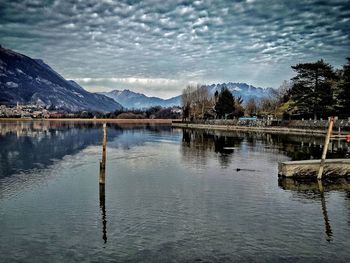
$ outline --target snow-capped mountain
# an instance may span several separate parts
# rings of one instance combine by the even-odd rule
[[[21,104],[33,104],[47,107],[51,106],[57,109],[63,109],[71,111],[91,110],[107,112],[123,108],[122,106],[112,99],[102,95],[94,93],[90,93],[73,81],[65,79],[41,60],[31,58],[0,46],[0,104],[9,105],[16,105],[17,102]]]
[[[272,95],[273,89],[271,88],[267,88],[255,87],[251,85],[249,85],[245,83],[236,83],[228,82],[230,83],[215,84],[207,85],[209,94],[213,94],[217,91],[220,92],[222,88],[226,87],[227,88],[228,88],[235,97],[240,97],[243,99],[243,103],[246,103],[249,99],[253,98],[255,99],[259,99],[268,97]]]
[[[108,92],[98,93],[107,96],[113,99],[117,102],[124,106],[125,108],[132,109],[132,108],[137,109],[148,108],[154,106],[170,107],[174,106],[178,106],[181,104],[181,100],[180,95],[169,99],[164,99],[156,97],[149,97],[141,93],[137,93],[127,89],[123,90],[115,90]]]
[[[137,109],[146,108],[154,106],[170,107],[175,106],[181,106],[181,95],[167,99],[163,99],[156,97],[149,97],[141,93],[137,93],[127,89],[123,90],[115,90],[108,92],[102,92],[100,93],[113,99],[125,107],[130,109],[132,108]],[[220,92],[222,88],[227,87],[231,92],[234,96],[243,98],[243,103],[245,103],[251,98],[258,99],[268,97],[272,94],[272,88],[265,88],[255,87],[251,85],[244,83],[236,83],[228,82],[230,83],[215,84],[207,85],[208,91],[210,95],[214,95],[215,91]]]

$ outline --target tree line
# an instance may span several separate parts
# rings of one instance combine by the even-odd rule
[[[347,58],[347,63],[340,69],[335,69],[328,63],[321,59],[315,62],[307,63],[300,63],[291,67],[296,74],[291,80],[283,82],[279,88],[273,90],[270,96],[265,98],[257,99],[252,98],[247,101],[243,101],[241,97],[236,97],[224,86],[221,91],[216,91],[214,95],[208,94],[208,88],[204,85],[189,85],[182,91],[182,107],[184,120],[236,118],[243,116],[254,116],[263,117],[272,116],[279,119],[324,118],[331,116],[338,116],[341,118],[346,118],[350,116],[350,58]]]
[[[63,110],[59,110],[55,111],[55,114],[50,114],[50,118],[77,118],[90,119],[94,118],[101,119],[177,119],[181,118],[181,111],[180,107],[169,107],[154,106],[144,109],[122,109],[111,112],[103,113],[105,112],[91,111],[67,112]]]
[[[313,117],[314,119],[331,116],[349,117],[350,113],[350,58],[347,58],[347,62],[342,69],[335,69],[329,64],[322,60],[312,63],[305,63],[292,66],[292,69],[298,74],[292,78],[292,85],[289,91],[289,99],[290,101],[288,109],[291,114],[298,114],[301,116]]]
[[[209,119],[218,118],[231,118],[244,115],[242,104],[243,100],[239,97],[233,96],[231,92],[225,87],[219,92],[217,90],[213,96],[209,94],[207,86],[198,84],[196,85],[189,85],[183,90],[181,98],[182,103],[183,115],[183,120]]]

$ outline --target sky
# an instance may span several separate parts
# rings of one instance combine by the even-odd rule
[[[119,1],[107,0],[82,0],[78,1],[64,0],[0,0],[0,44],[4,46],[34,58],[40,58],[67,79],[73,79],[89,91],[109,91],[115,89],[129,89],[149,95],[165,98],[179,95],[186,85],[196,83],[207,84],[229,82],[243,82],[259,87],[269,87],[276,88],[294,75],[291,66],[299,63],[316,61],[322,58],[338,69],[345,63],[345,57],[350,57],[350,2],[346,0],[243,0],[239,1],[227,0],[198,0],[194,1],[174,0],[151,0],[145,1],[123,0]]]

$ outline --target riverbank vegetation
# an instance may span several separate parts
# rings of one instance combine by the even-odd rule
[[[243,101],[241,97],[236,97],[224,86],[221,91],[216,91],[214,95],[208,94],[208,89],[204,86],[197,84],[197,86],[188,86],[183,90],[182,95],[183,120],[224,119],[232,119],[244,116],[255,116],[264,118],[283,119],[315,119],[326,118],[330,116],[338,116],[341,118],[346,118],[350,116],[350,58],[347,58],[347,63],[340,69],[335,69],[328,63],[323,60],[307,63],[302,63],[292,66],[295,75],[290,81],[284,81],[278,89],[273,90],[269,97],[258,99],[252,98],[247,101]]]

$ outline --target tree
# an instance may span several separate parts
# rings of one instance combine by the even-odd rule
[[[285,103],[290,100],[291,96],[291,90],[293,83],[290,81],[284,80],[283,82],[278,88],[273,95],[274,95],[275,99],[276,99],[278,104],[282,104]]]
[[[194,116],[198,118],[204,119],[204,116],[207,110],[213,105],[211,103],[212,99],[210,95],[209,97],[208,89],[207,87],[199,84],[197,84],[197,86],[193,94],[194,106],[193,108]]]
[[[254,98],[250,98],[247,103],[245,109],[245,115],[250,116],[252,116],[257,114],[257,108],[258,110],[257,104]]]
[[[301,113],[314,116],[314,119],[317,119],[317,116],[323,116],[332,113],[333,98],[332,93],[332,84],[336,78],[335,74],[331,65],[327,64],[322,59],[314,63],[307,63],[299,64],[291,67],[297,74],[293,79],[292,77],[293,85],[291,91],[291,97]]]
[[[183,120],[185,120],[189,118],[191,118],[191,109],[193,105],[193,94],[195,90],[194,86],[190,85],[188,85],[182,92],[181,101],[183,112]]]
[[[294,102],[291,98],[291,90],[293,83],[289,81],[284,80],[282,84],[278,87],[278,89],[274,91],[272,95],[272,99],[274,103],[274,108],[273,113],[275,117],[280,118],[289,117],[291,112],[293,111],[295,107],[295,103]]]
[[[276,109],[277,101],[273,96],[269,96],[271,97],[267,97],[260,99],[259,103],[258,108],[259,115],[262,115],[267,116],[274,113]]]
[[[224,87],[219,94],[218,97],[215,107],[215,110],[219,118],[226,117],[230,114],[233,115],[235,108],[235,101],[234,97],[230,91],[225,87]]]
[[[243,100],[241,96],[237,97],[235,97],[235,101],[234,105],[235,107],[234,114],[232,114],[236,117],[240,117],[244,116],[244,109],[242,105],[243,104]]]
[[[339,95],[340,113],[342,114],[346,114],[348,118],[349,117],[350,111],[350,57],[348,57],[347,60],[347,64],[344,65],[343,68],[341,75],[341,79],[339,85]]]
[[[220,93],[216,90],[214,94],[215,103],[217,103],[218,98],[219,94]]]
[[[183,119],[188,119],[186,118],[195,119],[204,119],[205,114],[213,107],[214,103],[212,96],[209,95],[207,87],[199,84],[195,86],[189,84],[184,91],[183,89],[182,97]]]
[[[260,98],[257,103],[252,101],[248,103],[246,111],[247,115],[257,114],[261,116],[267,116],[272,115],[275,117],[282,117],[284,113],[288,111],[287,105],[291,105],[290,96],[291,82],[285,81],[276,89],[272,89],[270,94],[266,97]]]
[[[152,106],[154,107],[149,107],[151,108],[146,109],[145,113],[147,118],[155,118],[156,114],[161,110],[162,110],[162,107],[160,106]]]

